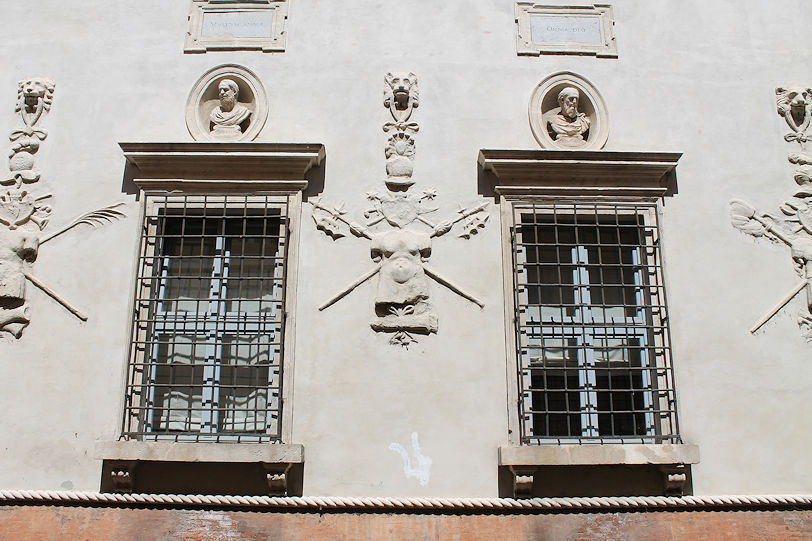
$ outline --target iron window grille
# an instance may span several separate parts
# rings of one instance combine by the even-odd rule
[[[124,415],[124,438],[150,440],[234,442],[279,442],[281,437],[281,410],[288,200],[285,196],[229,195],[189,195],[147,194],[137,269],[132,338]]]
[[[515,202],[512,228],[518,382],[522,444],[599,443],[680,443],[657,214],[655,204],[617,203],[549,203]]]

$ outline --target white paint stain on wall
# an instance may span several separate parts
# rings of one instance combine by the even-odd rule
[[[417,432],[412,432],[411,437],[411,444],[414,461],[402,444],[394,442],[389,444],[389,449],[399,453],[402,459],[404,472],[406,478],[417,478],[421,486],[427,485],[430,478],[430,471],[432,459],[422,454],[420,448]]]

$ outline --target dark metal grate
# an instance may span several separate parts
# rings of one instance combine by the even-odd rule
[[[656,208],[655,204],[564,203],[514,202],[513,245],[520,417],[523,442],[533,444],[637,442],[642,443],[679,442],[674,384]]]
[[[137,272],[132,338],[124,417],[124,437],[149,440],[239,442],[280,441],[287,225],[287,197],[244,195],[151,195],[147,194]]]

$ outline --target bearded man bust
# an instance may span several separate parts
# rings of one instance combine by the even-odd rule
[[[579,91],[572,87],[565,87],[559,94],[557,100],[560,107],[559,112],[549,118],[548,123],[551,135],[557,143],[563,146],[572,147],[578,147],[585,144],[584,136],[590,129],[590,120],[586,114],[578,111]]]
[[[210,115],[211,127],[211,135],[218,138],[234,138],[238,136],[242,133],[242,129],[241,124],[247,120],[251,114],[250,109],[238,102],[239,89],[238,85],[231,79],[223,79],[218,86],[218,96],[220,101],[220,105],[214,108]]]

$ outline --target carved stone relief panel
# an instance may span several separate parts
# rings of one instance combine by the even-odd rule
[[[571,72],[559,72],[546,77],[534,90],[531,96],[528,113],[532,133],[542,148],[575,149],[590,150],[603,148],[608,138],[609,127],[607,110],[602,97],[595,87],[583,77]]]
[[[790,86],[776,88],[777,112],[786,122],[791,131],[784,135],[785,141],[799,144],[799,150],[788,155],[788,161],[795,166],[793,178],[797,186],[791,196],[779,206],[777,212],[762,212],[743,200],[735,199],[730,202],[731,223],[734,227],[751,236],[786,245],[790,250],[793,267],[800,279],[797,285],[775,306],[750,329],[751,334],[756,332],[802,291],[806,291],[806,305],[797,318],[802,335],[812,345],[812,157],[807,153],[806,144],[812,137],[808,131],[812,117],[812,88],[805,86]]]
[[[365,195],[371,206],[364,213],[364,221],[352,221],[343,205],[330,205],[318,200],[313,203],[313,219],[317,228],[335,240],[345,237],[345,229],[356,237],[368,239],[370,246],[370,257],[375,265],[320,306],[318,310],[325,310],[368,280],[377,277],[374,305],[375,319],[369,324],[373,330],[390,334],[390,344],[407,347],[417,341],[415,335],[437,333],[439,328],[439,317],[431,303],[431,281],[443,286],[480,307],[485,306],[477,298],[438,273],[428,264],[432,251],[432,240],[449,232],[462,221],[460,238],[469,239],[485,226],[488,218],[486,202],[468,207],[460,206],[456,215],[436,222],[426,216],[438,210],[432,204],[437,195],[436,190],[429,188],[419,193],[409,192],[413,179],[415,148],[414,135],[420,128],[411,118],[418,105],[417,77],[413,73],[403,74],[387,73],[384,79],[384,104],[393,119],[384,123],[383,130],[390,135],[385,149],[386,165],[385,192],[370,192]]]
[[[251,71],[244,67],[233,64],[226,64],[210,69],[197,81],[189,95],[186,106],[186,124],[190,134],[197,141],[248,141],[256,139],[265,124],[268,114],[268,94],[260,79]]]
[[[280,52],[285,51],[287,11],[287,0],[193,0],[189,17],[189,25],[184,48],[185,53],[204,53],[210,50],[260,50],[264,52]]]
[[[614,31],[614,19],[612,6],[607,4],[581,5],[550,5],[524,1],[516,2],[517,55],[564,54],[593,55],[600,57],[616,58],[618,56]]]
[[[26,282],[30,282],[62,305],[79,319],[86,320],[86,316],[45,284],[33,274],[33,266],[42,245],[80,224],[95,226],[124,217],[117,204],[85,214],[53,232],[45,232],[53,209],[44,202],[51,198],[51,194],[36,195],[29,190],[41,179],[41,173],[35,169],[35,155],[48,133],[40,124],[50,110],[56,85],[48,78],[34,77],[20,81],[18,85],[18,98],[14,111],[20,115],[22,126],[12,130],[9,138],[12,144],[9,156],[9,173],[0,176],[0,234],[0,334],[8,334],[18,339],[30,322],[30,309],[26,301]]]

